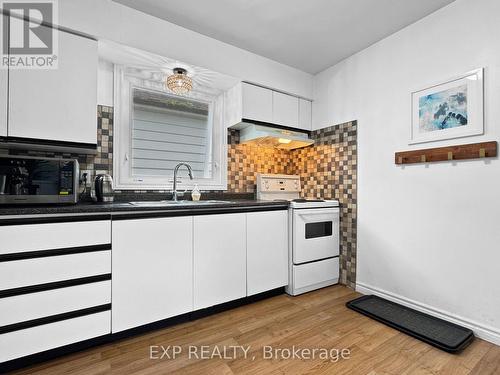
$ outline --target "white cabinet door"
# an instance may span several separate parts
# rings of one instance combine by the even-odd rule
[[[247,214],[247,294],[248,296],[288,285],[288,222],[287,211],[271,211],[269,212],[256,212]]]
[[[277,92],[273,92],[273,123],[280,125],[297,128],[299,124],[299,99],[296,97]]]
[[[299,123],[298,128],[309,131],[312,130],[312,102],[301,98],[299,100]]]
[[[241,212],[236,214],[229,214],[198,216],[194,216],[194,310],[200,309],[241,298],[246,296],[246,214]]]
[[[243,107],[242,114],[243,119],[247,119],[271,123],[273,122],[273,91],[268,89],[244,83],[242,85],[242,103]]]
[[[11,137],[33,138],[38,139],[84,143],[95,145],[97,141],[97,42],[89,39],[64,32],[58,32],[59,43],[58,68],[51,70],[11,70],[9,76],[9,119],[8,132]]]
[[[193,304],[192,269],[193,264],[192,245],[192,217],[175,217],[173,218],[162,218],[114,221],[112,228],[113,254],[112,261],[113,270],[112,289],[112,331],[116,332],[153,322],[192,311]]]
[[[0,72],[0,137],[4,137],[7,136],[7,107],[8,99],[7,101],[8,91],[8,69],[1,69]]]

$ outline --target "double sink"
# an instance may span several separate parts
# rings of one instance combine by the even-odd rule
[[[235,203],[230,201],[216,200],[204,200],[198,201],[180,200],[176,201],[170,200],[166,200],[164,201],[139,201],[129,202],[129,204],[138,207],[161,207],[178,206],[182,206],[186,205],[191,206],[201,205],[220,204],[226,204]]]

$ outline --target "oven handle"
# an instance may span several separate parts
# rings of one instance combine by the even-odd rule
[[[334,212],[326,212],[322,211],[324,212],[317,212],[297,213],[297,214],[303,221],[308,222],[321,220],[322,221],[335,221],[337,217],[336,213]]]

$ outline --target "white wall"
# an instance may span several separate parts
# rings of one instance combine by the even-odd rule
[[[358,257],[357,280],[360,291],[383,293],[437,314],[441,313],[475,329],[481,336],[500,344],[500,166],[497,158],[486,161],[479,160],[399,167],[394,164],[394,151],[500,139],[500,0],[458,0],[452,4],[317,75],[314,79],[314,127],[318,128],[357,119],[359,124],[358,237]],[[481,136],[422,145],[408,146],[411,111],[410,92],[479,67],[485,67],[485,135]]]
[[[112,107],[114,104],[114,98],[113,94],[114,84],[114,65],[107,61],[99,60],[98,66],[97,85],[98,94],[97,97],[97,102],[99,105],[110,106]]]
[[[312,76],[299,70],[183,28],[155,17],[150,16],[108,0],[59,0],[59,25],[94,36],[100,39],[105,39],[151,52],[163,56],[176,59],[185,63],[202,67],[233,76],[240,79],[258,83],[308,98],[312,98]]]

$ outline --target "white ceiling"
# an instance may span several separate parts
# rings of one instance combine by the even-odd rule
[[[115,1],[189,29],[310,73],[317,73],[454,1],[455,0],[208,0],[113,0]]]

